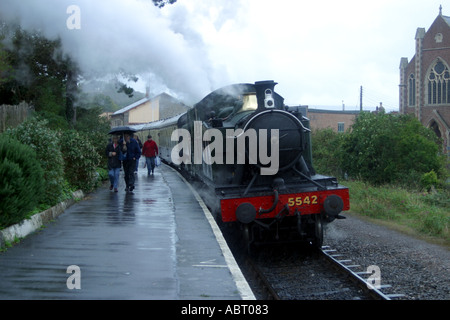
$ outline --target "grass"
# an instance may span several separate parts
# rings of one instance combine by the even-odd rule
[[[13,247],[13,245],[17,244],[23,239],[16,236],[15,236],[13,241],[5,241],[3,247],[0,247],[0,253],[2,252],[6,252],[6,250],[12,247]]]
[[[375,186],[359,181],[346,181],[342,183],[350,189],[350,198],[351,212],[372,218],[379,221],[383,221],[387,224],[403,231],[407,230],[411,233],[421,236],[425,236],[433,239],[448,246],[450,245],[449,225],[450,219],[450,192],[446,191],[439,191],[425,192],[411,191],[400,187],[390,186]]]

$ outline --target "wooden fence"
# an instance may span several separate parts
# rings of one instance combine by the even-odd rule
[[[12,128],[17,126],[23,122],[34,110],[33,106],[32,106],[22,101],[19,105],[0,105],[0,133],[5,131],[8,128]]]

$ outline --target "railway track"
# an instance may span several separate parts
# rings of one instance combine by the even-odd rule
[[[243,257],[241,262],[247,278],[251,278],[250,282],[258,299],[273,300],[389,300],[401,297],[404,295],[382,292],[390,287],[389,285],[381,284],[375,266],[371,266],[365,270],[360,266],[352,263],[350,259],[344,257],[335,250],[324,246],[321,250],[312,252],[300,253],[288,249],[286,252],[269,250],[257,258]]]
[[[258,266],[251,258],[246,258],[245,263],[246,269],[252,277],[253,283],[258,283],[258,290],[257,294],[261,300],[281,300],[279,295],[265,275]]]
[[[323,246],[320,250],[316,250],[305,244],[293,243],[282,245],[264,245],[255,250],[254,254],[250,256],[247,252],[247,247],[243,245],[242,234],[235,228],[225,228],[222,231],[234,256],[257,298],[261,300],[389,300],[401,298],[404,294],[399,294],[389,285],[381,282],[381,272],[377,265],[363,266],[353,262],[350,258],[328,246]]]
[[[334,249],[332,249],[328,246],[323,246],[320,252],[335,266],[338,268],[351,279],[368,294],[375,299],[380,300],[390,300],[403,297],[405,294],[383,293],[383,289],[391,288],[391,285],[387,284],[381,284],[381,274],[378,267],[374,265],[370,266],[364,271],[357,271],[357,269],[362,269],[361,265],[353,264],[350,259],[346,259]],[[364,279],[364,275],[369,277]]]

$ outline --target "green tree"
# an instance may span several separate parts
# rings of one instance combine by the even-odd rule
[[[341,145],[344,138],[344,134],[335,132],[331,129],[323,129],[312,131],[312,150],[314,167],[319,174],[342,175],[341,164]]]
[[[1,88],[2,84],[11,80],[11,72],[12,68],[9,61],[9,56],[8,52],[4,49],[4,45],[0,42],[0,86]],[[4,37],[0,37],[0,41],[2,41]]]
[[[361,113],[357,118],[350,133],[346,135],[342,145],[342,169],[351,176],[358,177],[375,184],[398,182],[405,184],[418,183],[422,175],[431,171],[441,174],[445,171],[442,157],[439,153],[439,146],[432,131],[424,127],[417,119],[410,115],[396,115],[368,113]]]
[[[46,116],[50,115],[51,126],[56,127],[65,122],[68,123],[72,122],[76,113],[74,107],[78,90],[79,71],[76,63],[62,51],[62,44],[60,39],[50,40],[37,31],[26,31],[17,26],[9,26],[9,28],[4,28],[4,32],[10,40],[11,44],[7,50],[3,49],[6,53],[11,67],[2,72],[2,77],[8,79],[0,85],[0,104],[17,104],[23,101],[32,102],[36,111]]]
[[[178,0],[152,0],[155,6],[156,6],[160,8],[164,7],[167,4],[172,4],[176,2]]]

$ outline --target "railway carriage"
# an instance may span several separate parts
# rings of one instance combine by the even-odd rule
[[[208,206],[219,221],[238,225],[242,231],[247,247],[260,243],[301,240],[306,241],[317,247],[321,247],[323,240],[323,224],[331,222],[337,218],[343,218],[339,213],[349,209],[349,189],[339,184],[336,178],[317,174],[313,167],[309,121],[294,107],[285,106],[283,98],[273,90],[276,84],[272,81],[261,81],[253,84],[235,84],[213,91],[187,112],[176,117],[148,124],[143,128],[144,132],[158,136],[161,158],[177,167],[191,177],[200,180],[205,187],[202,193]]]

